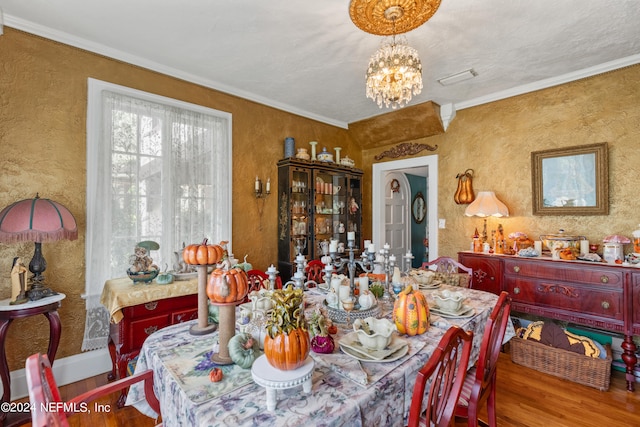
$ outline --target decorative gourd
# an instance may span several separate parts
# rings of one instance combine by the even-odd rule
[[[250,333],[239,333],[231,338],[228,343],[228,347],[229,355],[233,362],[242,368],[247,369],[251,368],[252,364],[260,353],[260,350],[258,341],[254,339]]]
[[[310,339],[303,309],[303,291],[289,286],[285,289],[281,289],[273,291],[274,308],[271,316],[266,323],[267,334],[264,341],[264,350],[267,360],[274,368],[282,370],[295,370],[303,365],[310,352]]]
[[[400,334],[405,334],[411,336],[425,333],[429,327],[429,309],[427,301],[424,295],[419,290],[414,291],[412,286],[410,285],[399,293],[396,301],[394,305],[393,318],[397,329]]]
[[[208,282],[206,290],[209,299],[213,304],[218,303],[227,304],[241,302],[247,295],[249,288],[249,281],[247,275],[242,269],[237,268],[233,268],[229,270],[217,269],[211,272]]]
[[[472,177],[473,169],[468,169],[463,173],[459,173],[456,177],[458,180],[458,186],[456,192],[454,196],[454,201],[458,204],[469,204],[474,201],[475,195],[472,186]]]
[[[223,376],[223,371],[219,368],[214,368],[210,371],[209,376],[209,378],[211,382],[218,382],[222,380]]]
[[[252,264],[248,263],[247,260],[248,255],[245,255],[244,258],[244,262],[236,264],[234,267],[237,267],[242,269],[246,272],[250,271],[253,267],[252,268]]]
[[[207,245],[208,239],[205,238],[201,244],[194,244],[186,246],[183,251],[183,260],[190,265],[215,265],[222,259],[225,251],[221,245],[228,243],[223,241],[220,245]]]
[[[329,333],[328,330],[327,318],[317,309],[312,315],[311,319],[309,322],[309,333],[312,335],[310,347],[315,353],[328,354],[333,352],[335,348],[335,344],[333,338]]]

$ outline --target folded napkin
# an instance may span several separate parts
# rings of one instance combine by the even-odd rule
[[[389,362],[362,362],[342,352],[339,347],[337,339],[336,342],[336,350],[330,354],[319,354],[312,352],[310,354],[318,365],[324,366],[362,386],[367,387],[374,384],[386,375],[394,370],[399,365],[420,351],[426,345],[426,341],[414,339],[409,341],[409,349],[406,355],[395,361]]]

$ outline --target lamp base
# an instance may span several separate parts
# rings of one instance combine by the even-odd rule
[[[42,282],[38,281],[33,281],[30,289],[25,293],[30,301],[35,301],[47,297],[59,294],[58,293],[45,286]]]

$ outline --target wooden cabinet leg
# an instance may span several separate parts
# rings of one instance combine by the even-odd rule
[[[621,347],[623,350],[622,359],[626,366],[626,370],[627,390],[632,392],[634,391],[635,377],[634,373],[637,360],[636,353],[636,346],[633,340],[633,337],[629,335],[625,335],[624,341],[622,342]]]

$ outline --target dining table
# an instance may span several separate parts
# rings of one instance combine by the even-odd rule
[[[454,324],[474,334],[470,366],[474,364],[478,357],[485,325],[498,297],[492,293],[466,288],[443,285],[438,289],[421,290],[433,304],[432,293],[447,289],[463,293],[465,312],[461,315],[440,315],[430,310],[430,326],[426,333],[414,336],[398,336],[397,339],[408,344],[408,349],[378,360],[371,360],[343,350],[340,341],[346,339],[354,330],[347,324],[337,324],[338,332],[333,336],[336,346],[332,354],[309,353],[314,366],[311,375],[311,389],[308,393],[300,387],[293,387],[277,391],[275,408],[267,410],[266,389],[253,380],[250,369],[244,369],[235,364],[219,366],[223,373],[223,381],[210,382],[209,373],[215,365],[211,360],[211,354],[218,351],[218,332],[199,336],[190,335],[189,328],[194,321],[169,326],[150,335],[144,343],[136,364],[135,372],[152,369],[154,373],[154,389],[160,403],[162,420],[164,426],[377,426],[406,426],[417,372],[425,365],[445,332]],[[126,403],[135,407],[147,416],[154,418],[159,417],[145,402],[143,385],[138,384],[131,386]],[[305,313],[308,318],[317,310],[325,305],[326,295],[318,288],[305,291]],[[392,305],[381,305],[379,317],[392,318]],[[515,335],[512,322],[508,322],[504,343]]]

